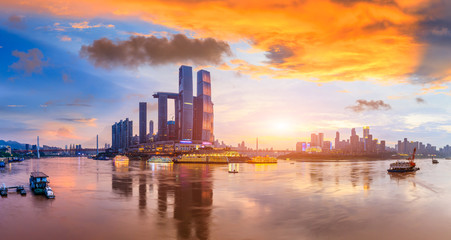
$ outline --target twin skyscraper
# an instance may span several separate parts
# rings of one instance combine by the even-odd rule
[[[177,140],[182,141],[189,141],[194,140],[208,142],[212,143],[214,141],[213,128],[213,104],[211,100],[211,80],[209,71],[201,70],[197,72],[197,96],[193,96],[193,78],[192,67],[188,66],[181,66],[179,69],[179,93],[161,92],[154,93],[153,97],[158,99],[158,128],[157,141]],[[168,121],[168,99],[174,100],[175,117],[174,121]]]

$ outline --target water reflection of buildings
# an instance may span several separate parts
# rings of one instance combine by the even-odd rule
[[[337,188],[343,188],[346,182],[350,182],[352,188],[362,186],[363,190],[369,190],[375,173],[374,168],[374,162],[353,162],[343,163],[345,162],[337,163],[338,164],[315,163],[311,163],[308,165],[309,171],[310,183],[318,185],[322,187],[324,183],[333,182]],[[349,164],[347,168],[345,164]],[[328,168],[333,167],[333,170]]]
[[[210,165],[176,165],[179,175],[179,177],[175,179],[174,198],[174,218],[178,220],[177,227],[177,234],[180,239],[190,239],[194,237],[198,239],[209,239],[209,224],[213,199],[212,180]]]
[[[154,182],[157,182],[157,206],[158,216],[162,219],[169,217],[168,214],[173,212],[173,217],[176,221],[177,235],[177,239],[209,239],[210,218],[212,209],[213,197],[212,170],[212,166],[201,164],[175,164],[152,164],[138,167],[142,170],[151,170],[151,174],[145,171],[140,173],[131,171],[132,167],[118,167],[114,166],[112,180],[112,184],[113,192],[122,196],[129,197],[133,196],[133,178],[138,181],[138,207],[141,211],[146,209],[148,204],[147,193],[147,187],[151,188],[153,182],[149,180],[150,176]],[[167,221],[157,221],[161,224]],[[173,203],[173,209],[170,209]]]

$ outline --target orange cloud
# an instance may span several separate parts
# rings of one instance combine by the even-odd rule
[[[67,36],[61,36],[59,37],[60,41],[70,41],[73,39],[71,37]]]
[[[332,81],[336,80],[349,81],[359,80],[396,81],[405,81],[406,77],[418,67],[425,46],[416,39],[415,30],[423,16],[416,14],[417,10],[427,5],[431,1],[417,0],[375,1],[308,0],[297,2],[290,0],[263,1],[259,0],[195,1],[169,0],[88,0],[65,1],[53,0],[39,0],[23,2],[12,0],[3,0],[0,6],[32,11],[44,11],[60,16],[83,17],[81,18],[138,16],[147,21],[185,32],[193,32],[195,37],[209,37],[232,42],[246,39],[257,51],[266,52],[267,61],[259,63],[250,63],[233,61],[231,69],[257,78],[263,75],[268,75],[275,78],[295,78],[314,81]],[[72,27],[82,29],[92,27],[86,22],[74,23]]]

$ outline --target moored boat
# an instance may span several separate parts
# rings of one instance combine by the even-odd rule
[[[254,157],[250,160],[246,162],[249,163],[277,163],[277,158],[273,157],[265,156],[266,157],[258,156],[256,157]]]
[[[49,184],[48,177],[50,177],[42,172],[32,172],[29,179],[30,185],[31,190],[36,194],[45,194],[45,190],[48,186],[48,182]]]
[[[149,163],[171,163],[173,162],[173,158],[168,156],[153,156],[146,161]]]
[[[439,163],[440,162],[436,159],[434,159],[433,155],[432,157],[432,163],[435,164]]]
[[[413,153],[411,157],[407,159],[409,161],[399,161],[399,160],[394,163],[391,163],[389,169],[386,170],[389,172],[412,172],[417,171],[421,168],[417,167],[416,168],[416,163],[414,162],[415,156],[416,148],[414,148]]]

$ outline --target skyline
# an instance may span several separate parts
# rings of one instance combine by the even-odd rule
[[[147,102],[148,118],[157,124],[157,100],[152,98],[153,92],[177,89],[177,67],[184,64],[193,66],[193,71],[204,69],[211,73],[215,120],[214,137],[229,144],[252,142],[258,137],[261,148],[272,147],[281,149],[294,148],[296,142],[308,140],[311,132],[324,132],[325,139],[332,141],[336,130],[345,135],[354,127],[368,126],[391,147],[402,137],[428,143],[441,147],[451,143],[450,97],[451,49],[451,20],[447,14],[451,8],[449,3],[437,1],[395,1],[391,3],[355,1],[307,1],[296,4],[282,1],[261,3],[229,1],[182,2],[175,0],[170,3],[160,2],[118,1],[104,5],[101,1],[33,1],[20,5],[12,1],[1,1],[0,34],[0,114],[0,139],[33,144],[38,134],[43,144],[62,147],[69,144],[95,145],[95,137],[98,133],[100,143],[111,143],[111,125],[119,119],[128,118],[135,123],[139,122],[138,102]],[[134,124],[133,135],[139,134],[138,124]],[[169,120],[175,111],[169,106]],[[151,52],[142,53],[138,50],[146,48]],[[197,95],[195,84],[192,92]]]

